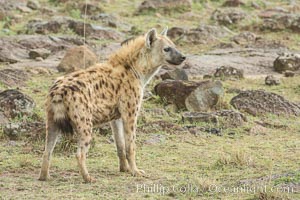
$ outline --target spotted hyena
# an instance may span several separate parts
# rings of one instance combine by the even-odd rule
[[[47,180],[49,176],[49,172],[50,158],[57,140],[58,135],[68,133],[75,134],[78,138],[78,147],[76,155],[81,174],[85,182],[90,182],[94,180],[89,174],[86,165],[86,155],[88,151],[92,137],[92,128],[103,123],[110,122],[115,139],[121,172],[129,172],[133,175],[145,175],[144,171],[137,168],[135,158],[135,146],[137,117],[140,109],[143,96],[143,91],[146,85],[163,64],[169,64],[179,65],[186,59],[175,47],[175,46],[166,35],[167,31],[166,28],[161,34],[157,34],[156,29],[152,29],[144,35],[128,41],[115,53],[111,55],[107,62],[102,64],[97,64],[87,69],[74,72],[58,79],[50,89],[46,105],[47,114],[46,129],[47,131],[45,148],[39,180]]]

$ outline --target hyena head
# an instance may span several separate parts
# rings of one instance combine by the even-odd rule
[[[152,63],[152,67],[161,66],[165,64],[167,64],[180,65],[186,58],[182,53],[177,50],[173,42],[167,37],[167,33],[168,29],[166,27],[162,32],[161,34],[157,34],[156,30],[155,29],[151,29],[146,35],[146,48],[148,49],[147,53],[148,53],[149,62]]]

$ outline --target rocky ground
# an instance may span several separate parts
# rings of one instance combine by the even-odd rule
[[[59,198],[82,199],[277,199],[300,199],[300,128],[299,124],[300,104],[300,2],[296,0],[161,0],[91,0],[87,1],[55,0],[0,0],[0,187],[0,199],[54,199]],[[44,101],[51,83],[59,76],[106,60],[110,54],[120,47],[121,41],[144,33],[153,27],[160,31],[166,26],[170,27],[168,35],[188,58],[180,67],[164,66],[145,91],[143,107],[138,123],[137,140],[137,163],[150,177],[138,178],[118,172],[118,163],[110,128],[106,125],[95,131],[93,144],[89,154],[88,167],[97,180],[96,184],[83,184],[73,154],[76,145],[75,138],[61,138],[56,148],[51,169],[52,179],[46,183],[37,181],[44,146],[45,126]]]

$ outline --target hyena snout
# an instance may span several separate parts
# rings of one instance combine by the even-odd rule
[[[186,56],[181,53],[177,50],[176,49],[172,49],[171,58],[172,59],[168,59],[167,62],[171,64],[178,65],[182,64],[185,61],[186,57]]]

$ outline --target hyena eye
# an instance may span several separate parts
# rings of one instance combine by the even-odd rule
[[[168,52],[172,49],[169,47],[167,47],[163,49],[165,52]]]

